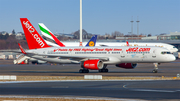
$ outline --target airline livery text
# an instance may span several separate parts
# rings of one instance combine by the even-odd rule
[[[38,41],[38,44],[42,47],[45,45],[38,35],[39,34],[35,34],[32,32],[35,32],[35,29],[31,26],[30,25],[28,22],[27,20],[27,22],[23,21],[23,23],[28,30],[34,38],[34,40],[35,38],[37,43]]]
[[[122,49],[114,48],[75,48],[73,49],[54,49],[54,52],[59,51],[85,51],[83,52],[90,51],[109,51],[107,52],[112,51],[122,51]]]
[[[133,47],[135,48],[130,48],[125,51],[127,52],[149,52],[150,50],[150,48],[143,48]]]

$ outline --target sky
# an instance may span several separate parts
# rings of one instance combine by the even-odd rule
[[[110,34],[113,32],[118,31],[126,35],[131,31],[131,23],[132,17],[134,22],[133,25],[133,33],[137,35],[137,24],[136,22],[138,17],[139,23],[139,33],[141,34],[148,35],[146,34],[158,35],[162,33],[168,33],[177,31],[180,32],[180,0],[82,0],[82,26],[88,33],[104,35],[106,33]],[[6,31],[11,33],[13,29],[17,32],[23,32],[19,17],[20,18],[28,18],[32,24],[37,30],[40,34],[40,30],[37,23],[43,23],[54,33],[63,33],[70,34],[80,29],[80,0],[0,0],[0,31]]]

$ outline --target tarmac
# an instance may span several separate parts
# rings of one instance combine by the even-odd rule
[[[0,60],[0,75],[8,75],[27,76],[83,76],[87,74],[90,75],[100,75],[105,76],[124,77],[163,77],[161,76],[168,77],[176,77],[178,73],[179,75],[180,73],[180,59],[170,63],[163,63],[159,65],[158,73],[152,73],[153,68],[154,70],[154,65],[151,63],[144,63],[138,64],[136,68],[132,69],[125,69],[117,67],[113,65],[109,65],[106,67],[110,70],[109,71],[108,73],[99,73],[98,70],[90,70],[89,73],[79,73],[79,69],[81,69],[80,65],[78,64],[64,64],[58,65],[60,64],[53,65],[47,64],[35,65],[31,64],[27,65],[14,65],[12,61],[13,60]]]
[[[147,100],[169,101],[178,101],[180,98],[180,78],[176,76],[180,73],[180,59],[170,63],[163,63],[159,65],[158,73],[151,73],[154,68],[153,64],[148,63],[144,63],[139,64],[135,69],[125,69],[121,68],[111,65],[107,66],[110,72],[106,73],[100,73],[96,70],[92,70],[88,73],[79,73],[79,69],[81,69],[80,65],[76,64],[58,64],[54,65],[48,64],[35,65],[31,64],[27,65],[14,65],[11,60],[0,60],[0,75],[17,75],[17,81],[0,81],[0,99],[4,100],[8,98],[12,98],[9,100],[14,100],[14,98],[18,98],[18,100],[24,100],[22,98],[26,97],[25,100],[33,98],[35,99],[39,98],[43,98],[43,100],[52,99],[67,99],[65,98],[72,99],[85,99],[96,100],[100,99],[104,100],[108,99],[109,100],[123,100],[130,101],[128,100],[137,101],[142,100],[149,101]],[[102,75],[103,79],[101,80],[84,80],[84,75]]]

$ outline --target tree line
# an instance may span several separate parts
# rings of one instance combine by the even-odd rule
[[[0,47],[1,51],[3,49],[19,49],[18,43],[19,43],[24,47],[22,48],[28,49],[28,46],[26,40],[17,40],[15,37],[15,35],[10,35],[10,36],[8,34],[1,36],[0,34]],[[6,36],[8,37],[3,37]]]

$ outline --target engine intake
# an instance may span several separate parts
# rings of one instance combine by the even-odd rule
[[[93,70],[97,70],[102,69],[104,64],[103,65],[103,61],[98,59],[93,59],[95,60],[88,60],[81,62],[81,67],[84,68]]]
[[[119,64],[116,64],[117,67],[119,67],[127,69],[134,69],[137,65],[137,63],[123,63]]]

